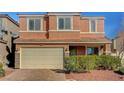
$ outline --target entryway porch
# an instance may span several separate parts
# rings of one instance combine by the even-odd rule
[[[105,44],[70,44],[69,47],[69,54],[70,56],[81,55],[100,55],[105,54]]]

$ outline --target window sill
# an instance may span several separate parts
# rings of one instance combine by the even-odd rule
[[[76,32],[81,30],[50,30],[48,31],[53,31],[64,32]]]
[[[31,33],[29,32],[33,33],[38,32],[42,33],[43,32],[48,32],[46,31],[18,31],[21,32],[27,32]]]

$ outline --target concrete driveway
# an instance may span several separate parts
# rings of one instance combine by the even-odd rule
[[[0,80],[7,81],[60,81],[67,80],[65,78],[65,74],[63,73],[59,73],[56,71],[45,69],[18,69],[16,70],[12,73],[10,75],[6,76]]]

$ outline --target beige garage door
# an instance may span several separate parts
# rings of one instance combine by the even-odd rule
[[[21,52],[20,56],[21,60],[20,59],[21,63],[20,65],[21,67],[19,68],[28,69],[63,69],[63,48],[21,48]]]

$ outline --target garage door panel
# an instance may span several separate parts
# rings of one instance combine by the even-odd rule
[[[63,48],[22,48],[21,51],[21,68],[36,68],[51,69],[63,69]]]
[[[63,69],[63,65],[59,66],[61,65],[53,65],[55,66],[51,65],[45,65],[39,66],[41,65],[36,65],[36,66],[32,68],[32,65],[26,65],[21,69]]]

